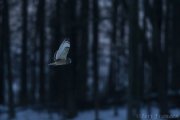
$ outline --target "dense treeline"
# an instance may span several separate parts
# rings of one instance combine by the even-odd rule
[[[108,0],[104,1],[100,0],[45,0],[23,0],[19,2],[13,2],[6,0],[0,0],[0,105],[8,105],[10,118],[15,117],[15,107],[22,107],[37,106],[41,109],[54,110],[59,110],[64,116],[64,118],[74,118],[77,114],[79,110],[88,109],[94,109],[96,120],[100,120],[100,108],[113,106],[114,115],[118,117],[118,106],[123,105],[128,105],[128,120],[134,120],[138,119],[142,105],[147,105],[150,109],[151,103],[156,102],[160,110],[160,115],[170,115],[170,107],[179,106],[180,94],[179,95],[180,87],[180,54],[179,40],[180,22],[179,9],[180,2],[177,0],[172,1],[168,0],[134,0],[130,1],[122,0]],[[72,63],[64,66],[48,66],[48,63],[53,62],[53,57],[60,44],[66,38],[70,39],[71,47],[68,57],[72,58]],[[13,16],[12,12],[15,6],[21,7],[19,16]],[[13,87],[16,83],[18,87],[18,96],[16,96]],[[22,37],[13,38],[13,34],[18,34]],[[13,17],[19,17],[19,21]],[[15,31],[13,26],[17,27]],[[18,28],[16,24],[20,24]],[[8,95],[8,99],[4,98]],[[15,98],[19,99],[15,102]]]

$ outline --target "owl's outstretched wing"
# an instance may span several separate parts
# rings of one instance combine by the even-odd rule
[[[66,59],[67,57],[68,51],[69,53],[70,46],[70,42],[68,40],[64,40],[60,46],[58,50],[55,55],[55,60],[62,59]]]

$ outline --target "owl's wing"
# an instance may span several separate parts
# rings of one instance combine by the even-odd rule
[[[58,50],[55,55],[55,59],[57,60],[58,59],[66,59],[68,53],[70,48],[70,42],[68,40],[64,40],[60,46]]]

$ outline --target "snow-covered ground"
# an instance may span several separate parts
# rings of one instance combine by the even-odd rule
[[[17,112],[16,113],[16,119],[14,120],[61,120],[61,115],[56,112],[57,113],[50,113],[49,115],[47,111],[43,111],[39,112],[29,109],[25,109],[27,110],[20,110]],[[127,120],[127,108],[125,107],[122,107],[118,108],[118,115],[116,118],[113,114],[113,109],[101,110],[100,111],[100,120]],[[160,119],[159,112],[158,108],[156,107],[152,107],[150,111],[152,112],[148,113],[148,111],[146,107],[142,108],[144,109],[141,109],[141,115],[139,117],[143,120],[162,120],[164,119]],[[84,111],[80,112],[76,118],[70,120],[96,120],[94,118],[94,111],[92,110],[87,110],[89,111]],[[180,109],[174,109],[169,112],[171,112],[170,114],[171,116],[169,117],[180,117]],[[8,114],[6,113],[0,113],[0,120],[8,120]],[[69,120],[71,119],[67,119]]]
[[[52,113],[50,114],[49,115],[47,111],[39,112],[28,109],[29,110],[21,111],[17,112],[16,115],[16,119],[14,120],[61,120],[61,115],[57,113]],[[100,116],[101,120],[126,120],[126,111],[121,109],[120,111],[119,109],[119,115],[116,117],[113,116],[113,111],[111,110],[106,110],[100,111]],[[73,120],[95,120],[94,117],[94,111],[92,110],[90,111],[88,111],[80,112],[76,118],[72,119]],[[8,115],[7,113],[0,115],[0,120],[8,120]]]

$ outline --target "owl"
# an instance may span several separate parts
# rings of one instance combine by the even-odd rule
[[[70,47],[70,41],[67,39],[65,39],[60,45],[59,49],[55,52],[54,57],[54,62],[49,64],[50,65],[56,66],[61,65],[66,65],[71,63],[71,59],[67,57]]]

